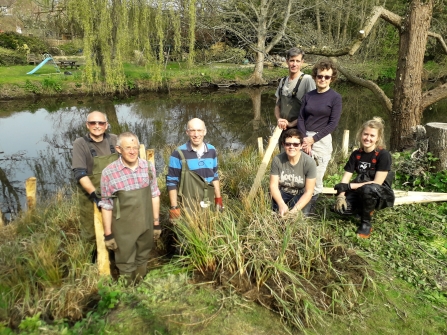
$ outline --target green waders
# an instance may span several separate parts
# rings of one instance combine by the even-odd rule
[[[298,98],[296,96],[299,86],[305,74],[302,74],[299,79],[293,91],[291,96],[286,96],[282,95],[282,89],[284,85],[286,78],[283,79],[283,83],[280,89],[280,118],[285,119],[289,122],[294,121],[298,119],[301,107],[301,100]],[[280,137],[279,141],[280,151],[282,151],[282,146],[284,131],[283,131]]]
[[[115,252],[115,261],[121,275],[135,277],[137,268],[145,270],[149,259],[149,254],[154,244],[153,237],[153,212],[151,187],[149,186],[144,188],[130,191],[119,191],[115,193],[112,220],[112,232],[116,241],[118,248]],[[143,272],[139,276],[144,277]]]
[[[78,182],[78,198],[80,211],[81,233],[84,238],[94,241],[95,239],[94,219],[93,210],[93,202],[89,199],[89,195]],[[118,153],[114,153],[109,155],[103,156],[93,156],[93,173],[87,177],[89,177],[96,190],[100,190],[100,184],[101,176],[103,169],[113,162],[118,159]]]
[[[190,212],[194,212],[199,208],[206,208],[211,205],[214,206],[214,201],[209,200],[214,198],[214,185],[206,183],[205,179],[189,169],[187,162],[181,150],[177,149],[182,160],[182,167],[180,183],[178,191],[179,202],[182,206],[182,208]]]

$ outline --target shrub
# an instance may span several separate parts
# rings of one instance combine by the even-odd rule
[[[1,66],[21,65],[26,64],[26,55],[22,53],[0,47],[0,66]]]
[[[25,44],[31,53],[38,53],[40,54],[48,52],[49,46],[42,40],[36,37],[24,36],[15,32],[6,32],[4,33],[0,33],[0,46],[7,49],[18,50],[22,49]]]
[[[63,44],[59,46],[59,48],[62,52],[63,50],[63,54],[69,56],[77,55],[79,54],[81,49],[82,49],[77,43],[71,42],[69,43]]]

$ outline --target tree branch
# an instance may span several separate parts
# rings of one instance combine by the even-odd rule
[[[429,37],[433,37],[436,38],[441,45],[444,50],[444,51],[447,55],[447,46],[444,40],[440,34],[434,33],[429,31],[428,34]]]
[[[363,79],[352,74],[339,63],[336,58],[331,58],[332,61],[337,64],[337,69],[350,81],[354,83],[369,89],[373,92],[376,97],[387,111],[391,114],[392,108],[392,103],[390,99],[386,95],[384,92],[378,85],[371,81]]]
[[[422,100],[421,104],[423,110],[427,108],[429,106],[440,100],[447,98],[447,83],[442,85],[428,91],[427,91],[422,94]]]

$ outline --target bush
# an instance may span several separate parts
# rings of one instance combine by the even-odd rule
[[[76,43],[71,42],[59,46],[59,49],[62,50],[64,55],[70,55],[70,56],[79,54],[81,49],[83,49]]]
[[[0,66],[1,66],[21,65],[26,64],[26,55],[22,53],[15,51],[3,48],[0,47]]]
[[[49,46],[42,40],[36,37],[24,36],[15,32],[7,32],[3,33],[0,33],[0,46],[7,49],[18,50],[24,49],[25,44],[31,53],[38,53],[40,54],[48,52]]]

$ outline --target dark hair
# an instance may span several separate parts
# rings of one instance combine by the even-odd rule
[[[293,57],[297,56],[302,55],[302,59],[304,59],[305,53],[303,50],[297,47],[292,47],[291,49],[287,50],[286,54],[286,58],[287,60]]]
[[[296,128],[292,128],[287,130],[284,133],[283,140],[283,144],[284,144],[286,139],[289,138],[294,137],[298,137],[301,143],[304,137],[302,133]]]
[[[335,64],[329,59],[323,59],[316,63],[312,69],[312,76],[314,80],[315,80],[318,73],[318,70],[327,70],[332,69],[332,74],[331,83],[333,83],[336,81],[338,74],[337,68]]]

